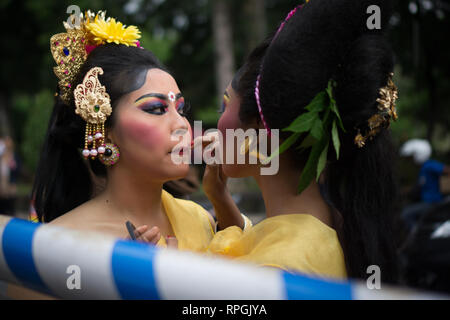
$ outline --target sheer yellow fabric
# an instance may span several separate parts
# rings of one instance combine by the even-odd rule
[[[208,216],[209,214],[204,208],[192,201],[174,198],[174,197],[163,189],[162,194],[162,203],[178,242],[178,249],[182,250],[199,251],[204,252],[207,248],[214,235],[214,229]],[[163,247],[167,246],[165,239],[162,236],[157,245]]]
[[[329,227],[313,216],[306,214],[277,215],[266,219],[254,226],[243,231],[237,227],[231,227],[217,233],[208,248],[208,252],[214,254],[221,254],[233,258],[238,261],[255,263],[262,266],[268,266],[327,277],[338,278],[347,278],[343,252],[335,230]]]

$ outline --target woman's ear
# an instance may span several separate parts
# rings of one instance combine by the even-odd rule
[[[107,133],[106,131],[106,142],[111,143],[115,143],[116,141],[114,131],[111,129],[106,129]]]

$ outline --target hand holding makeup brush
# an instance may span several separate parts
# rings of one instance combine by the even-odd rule
[[[161,233],[158,227],[156,226],[153,227],[149,229],[147,225],[143,225],[135,229],[134,232],[135,240],[150,243],[154,245],[156,245],[160,239],[161,237]],[[178,248],[178,242],[176,238],[172,236],[168,236],[164,239],[166,239],[167,247],[176,248]],[[129,237],[128,235],[127,239],[131,239],[130,235]]]
[[[204,192],[213,205],[217,221],[217,229],[220,230],[232,226],[238,226],[244,229],[245,222],[227,187],[227,183],[228,177],[224,174],[221,164],[215,164],[211,165],[206,165],[205,171],[202,182]],[[194,147],[202,143],[202,147],[207,147],[214,149],[220,142],[218,132],[213,132],[203,136],[195,138],[193,144]]]
[[[219,196],[223,195],[223,193],[227,192],[227,183],[228,177],[223,173],[222,166],[219,164],[206,165],[206,166],[202,183],[204,192],[210,199]],[[203,149],[207,148],[212,150],[220,143],[219,136],[218,132],[211,132],[203,136],[196,137],[193,142],[193,148],[197,147],[201,144]]]

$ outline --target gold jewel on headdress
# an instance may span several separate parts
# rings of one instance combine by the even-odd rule
[[[102,68],[98,67],[94,67],[88,71],[82,83],[78,85],[74,91],[74,96],[76,108],[75,113],[81,116],[86,121],[85,140],[85,145],[82,153],[84,157],[94,159],[99,155],[103,155],[106,151],[105,140],[105,129],[104,124],[107,118],[112,112],[110,101],[110,97],[106,91],[106,88],[99,81],[98,76],[103,74]]]
[[[363,136],[358,128],[358,133],[354,140],[355,144],[360,148],[364,147],[367,140],[372,139],[384,128],[388,128],[390,124],[391,119],[395,121],[398,119],[398,114],[397,116],[395,105],[398,98],[398,90],[392,79],[394,74],[390,73],[389,75],[388,84],[384,87],[380,89],[379,93],[379,97],[376,101],[378,102],[378,113],[372,116],[368,121],[369,132]]]
[[[125,27],[122,23],[110,18],[106,19],[104,11],[99,11],[96,15],[90,11],[86,11],[85,15],[81,14],[79,25],[72,23],[72,26],[65,22],[63,23],[67,32],[54,35],[50,40],[50,47],[53,57],[57,64],[54,71],[59,80],[60,97],[68,106],[70,103],[73,82],[81,67],[85,61],[89,53],[97,46],[107,43],[123,44],[127,46],[139,46],[140,31],[134,26]],[[72,21],[76,20],[72,15]]]
[[[57,65],[54,69],[54,73],[59,78],[60,97],[66,104],[70,104],[71,95],[72,89],[71,91],[72,84],[76,76],[87,57],[87,53],[85,47],[87,44],[87,34],[84,28],[85,24],[83,20],[80,20],[80,25],[71,27],[67,22],[63,23],[68,33],[60,33],[51,37],[50,42],[50,50]]]

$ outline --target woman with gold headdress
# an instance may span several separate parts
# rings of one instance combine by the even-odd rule
[[[172,156],[174,152],[181,157],[189,152],[191,141],[191,128],[186,118],[187,106],[175,80],[151,52],[141,47],[138,40],[140,31],[134,26],[126,27],[112,18],[107,19],[103,11],[96,15],[89,12],[80,18],[79,25],[65,23],[67,32],[53,36],[50,43],[51,51],[56,62],[55,73],[59,79],[59,87],[37,172],[33,191],[35,207],[40,221],[77,229],[102,231],[123,238],[127,237],[126,220],[140,227],[136,230],[144,240],[166,246],[166,239],[177,239],[179,248],[197,251],[204,251],[213,235],[215,224],[209,213],[200,206],[190,201],[176,199],[163,190],[163,183],[185,177],[190,167],[186,162],[175,163]],[[245,224],[241,214],[226,220],[241,226]],[[104,187],[99,193],[98,188],[103,182]]]
[[[73,229],[97,231],[122,238],[128,238],[127,220],[138,226],[134,234],[140,240],[152,243],[162,247],[174,246],[181,250],[205,251],[214,234],[216,223],[205,209],[191,201],[176,199],[162,188],[165,182],[182,178],[188,174],[189,164],[184,157],[189,156],[191,145],[191,127],[186,117],[187,105],[174,78],[151,52],[141,47],[138,40],[140,31],[134,26],[126,26],[112,18],[106,19],[104,11],[95,15],[88,11],[78,22],[74,17],[71,24],[64,23],[67,32],[55,35],[50,40],[51,52],[57,64],[54,70],[59,80],[55,101],[36,175],[33,190],[34,205],[39,221]],[[231,214],[223,220],[217,215],[218,222],[224,227],[233,224],[243,227],[251,222],[239,213]],[[44,298],[44,296],[10,285],[9,295],[14,298]]]

